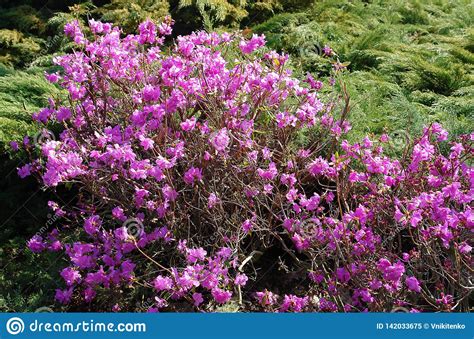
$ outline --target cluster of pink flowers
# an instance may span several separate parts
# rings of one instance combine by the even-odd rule
[[[56,299],[63,304],[97,303],[106,310],[126,309],[132,289],[155,299],[148,311],[177,310],[185,304],[196,310],[212,311],[220,305],[235,302],[244,309],[285,312],[318,311],[389,311],[399,305],[416,311],[464,309],[470,292],[472,259],[469,242],[474,226],[474,172],[472,162],[474,135],[459,137],[446,155],[439,150],[439,143],[447,143],[447,133],[437,124],[430,125],[401,159],[393,159],[383,153],[390,140],[386,135],[376,139],[366,138],[359,143],[349,143],[344,136],[350,129],[346,112],[340,113],[340,102],[322,94],[323,84],[310,75],[302,81],[295,79],[286,64],[288,56],[264,50],[265,38],[257,35],[247,41],[238,34],[197,32],[177,39],[171,47],[164,44],[173,22],[169,18],[158,26],[149,20],[140,25],[138,35],[123,35],[119,28],[91,20],[88,34],[76,21],[65,26],[65,32],[79,46],[75,52],[54,59],[63,71],[47,78],[59,84],[68,94],[67,102],[50,100],[50,106],[34,116],[41,124],[58,123],[65,127],[57,141],[43,142],[36,153],[32,143],[24,143],[34,159],[19,169],[20,176],[35,175],[49,188],[72,183],[79,190],[78,205],[70,209],[51,201],[50,206],[63,225],[46,237],[34,236],[28,244],[33,252],[64,250],[70,263],[60,272],[65,288],[57,290]],[[318,138],[301,148],[297,136],[310,129]],[[102,297],[119,293],[123,300]],[[324,53],[333,55],[329,46]]]

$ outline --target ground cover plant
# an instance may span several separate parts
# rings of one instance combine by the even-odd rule
[[[310,74],[297,79],[288,66],[288,56],[265,48],[265,36],[256,34],[247,38],[238,33],[207,33],[203,31],[179,37],[169,50],[162,45],[173,29],[170,17],[157,25],[149,19],[138,26],[138,34],[122,35],[119,28],[93,20],[89,21],[89,35],[76,20],[65,25],[65,34],[75,42],[75,51],[54,59],[62,71],[46,74],[47,79],[68,93],[51,98],[48,105],[32,116],[44,129],[41,134],[10,146],[27,153],[31,160],[17,170],[21,177],[36,176],[44,188],[60,195],[67,187],[77,192],[74,204],[66,206],[56,198],[47,203],[57,220],[57,227],[29,239],[28,248],[40,257],[47,253],[64,253],[60,275],[62,281],[54,296],[65,310],[128,311],[202,311],[335,312],[390,311],[399,306],[408,311],[469,311],[472,286],[471,238],[474,221],[472,202],[474,196],[473,133],[451,139],[439,123],[428,124],[397,158],[384,153],[394,145],[386,134],[349,142],[351,102],[344,83],[344,65],[336,60],[324,81]],[[49,131],[50,126],[63,128],[57,137]],[[326,59],[335,57],[329,45],[324,52]]]

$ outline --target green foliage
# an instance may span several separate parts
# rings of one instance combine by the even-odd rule
[[[179,8],[184,8],[192,6],[196,8],[203,20],[204,24],[210,28],[213,26],[213,23],[230,21],[231,24],[239,22],[249,14],[246,8],[248,4],[246,0],[239,1],[217,0],[179,0]]]
[[[34,124],[31,118],[32,113],[47,105],[47,99],[52,95],[58,95],[59,91],[56,87],[45,80],[42,73],[13,71],[4,67],[0,69],[0,149],[4,149],[7,142],[14,140],[21,140],[24,135],[32,135],[37,131],[38,125]]]
[[[455,134],[471,132],[474,128],[473,108],[472,103],[474,83],[473,25],[474,4],[466,0],[444,1],[387,1],[381,0],[370,2],[360,1],[320,0],[307,12],[280,14],[256,26],[254,30],[259,33],[265,33],[271,47],[291,54],[296,69],[322,74],[327,66],[317,51],[327,44],[333,48],[341,61],[350,62],[346,79],[353,103],[352,118],[354,125],[352,137],[358,137],[367,133],[395,132],[402,129],[412,133],[420,130],[422,125],[434,121],[442,122]]]
[[[109,3],[102,7],[98,7],[94,12],[100,15],[102,20],[108,22],[113,22],[119,24],[124,31],[129,32],[135,32],[138,24],[148,18],[158,21],[169,13],[169,2],[164,0],[138,0],[134,1],[120,0],[111,0]]]
[[[8,28],[17,30],[26,33],[34,33],[40,35],[44,33],[46,29],[44,18],[42,18],[41,13],[36,9],[28,5],[21,5],[16,7],[4,9],[0,9],[0,28]]]
[[[0,175],[3,179],[0,183],[0,200],[2,204],[0,211],[0,244],[0,312],[22,312],[27,311],[32,312],[41,307],[51,307],[51,301],[54,297],[55,283],[58,279],[58,269],[61,265],[61,257],[54,253],[40,258],[27,249],[25,242],[35,234],[44,234],[53,227],[52,219],[48,219],[46,201],[52,198],[40,190],[34,178],[23,180],[19,178],[15,170],[25,162],[25,155],[18,155],[10,160],[3,154],[0,159]]]
[[[38,38],[28,37],[16,30],[0,29],[0,63],[11,65],[24,65],[32,61],[36,55],[40,52],[42,42],[44,41]]]

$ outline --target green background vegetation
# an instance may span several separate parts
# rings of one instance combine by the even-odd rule
[[[291,54],[293,71],[303,75],[307,72],[322,76],[328,75],[328,60],[320,56],[321,48],[327,44],[333,48],[340,61],[350,63],[344,76],[352,101],[351,121],[354,127],[349,138],[354,139],[369,134],[416,135],[426,123],[439,121],[454,135],[473,132],[474,123],[474,2],[467,0],[408,1],[276,0],[247,1],[219,0],[103,0],[99,1],[47,0],[6,0],[0,6],[0,125],[1,175],[0,248],[0,311],[34,311],[37,307],[50,306],[62,258],[53,255],[39,258],[25,249],[25,241],[47,224],[50,229],[53,225],[47,217],[46,202],[53,195],[42,192],[33,180],[18,180],[15,169],[22,161],[21,156],[11,156],[7,143],[12,140],[20,141],[25,134],[34,135],[38,128],[31,120],[31,114],[47,104],[48,97],[60,91],[43,79],[43,72],[54,70],[51,57],[71,50],[71,43],[61,35],[64,23],[74,18],[84,21],[91,18],[118,23],[125,32],[133,32],[138,24],[148,17],[157,20],[170,13],[176,21],[174,34],[185,34],[196,29],[244,29],[267,35],[268,47]]]

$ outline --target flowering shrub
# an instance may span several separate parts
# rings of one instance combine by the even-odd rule
[[[42,124],[59,123],[65,127],[58,140],[48,140],[36,146],[26,139],[24,144],[33,161],[19,169],[20,176],[35,175],[51,190],[60,185],[73,185],[79,191],[75,208],[68,208],[52,201],[48,204],[63,224],[46,237],[34,236],[28,244],[31,251],[64,251],[69,264],[60,273],[65,287],[56,291],[57,302],[78,306],[86,302],[104,310],[133,310],[129,302],[135,294],[154,298],[147,310],[215,310],[221,305],[236,303],[244,310],[293,312],[308,311],[389,311],[398,306],[413,310],[466,310],[472,286],[472,259],[469,241],[474,225],[473,201],[474,171],[471,166],[473,134],[452,142],[450,154],[442,155],[437,144],[447,141],[447,133],[437,124],[430,125],[399,160],[384,155],[383,147],[390,142],[386,135],[351,145],[343,136],[351,129],[347,119],[350,101],[320,94],[322,84],[309,75],[303,82],[292,77],[285,55],[263,51],[265,37],[254,35],[249,41],[237,35],[198,32],[178,39],[169,51],[162,43],[171,32],[171,18],[157,26],[149,20],[140,25],[138,35],[122,36],[119,28],[90,20],[91,40],[75,22],[67,24],[64,32],[78,44],[75,52],[55,59],[64,73],[46,75],[50,81],[59,83],[68,93],[68,103],[55,100],[33,117]],[[316,137],[309,144],[301,147],[298,136],[307,129]]]

